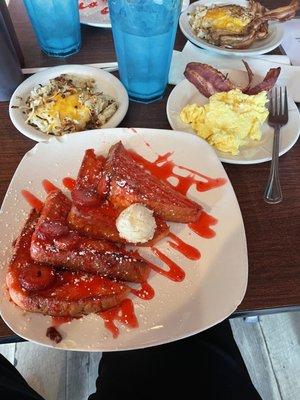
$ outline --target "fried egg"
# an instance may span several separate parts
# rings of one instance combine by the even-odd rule
[[[208,103],[202,106],[197,104],[191,104],[184,107],[180,113],[180,117],[182,121],[190,125],[195,133],[220,151],[230,153],[233,155],[237,155],[241,146],[249,144],[250,141],[260,141],[262,135],[261,126],[268,116],[268,111],[266,107],[267,99],[267,93],[263,91],[256,95],[247,95],[237,88],[228,92],[223,92],[217,93],[211,96]]]
[[[245,26],[246,26],[251,22],[252,18],[249,14],[243,7],[231,5],[226,6],[209,8],[205,14],[202,19],[202,24],[203,28],[210,28],[214,30],[220,30],[225,31],[229,34],[238,34],[242,32]]]
[[[189,22],[193,31],[198,37],[206,39],[208,41],[213,43],[218,35],[223,35],[242,34],[249,23],[253,20],[254,16],[247,8],[236,5],[224,5],[222,6],[215,6],[211,7],[201,6],[197,6],[195,10],[189,15]]]

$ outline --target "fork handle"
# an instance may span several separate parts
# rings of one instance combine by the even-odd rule
[[[279,175],[279,153],[280,131],[280,127],[278,126],[274,128],[273,150],[272,155],[271,167],[268,182],[265,190],[264,197],[265,202],[272,204],[275,204],[281,202],[283,198],[280,184]]]

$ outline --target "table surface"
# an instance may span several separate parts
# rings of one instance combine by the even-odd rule
[[[262,198],[263,192],[269,172],[270,163],[251,165],[235,165],[223,164],[235,190],[242,212],[247,238],[249,261],[249,280],[246,294],[236,313],[254,314],[275,312],[281,310],[290,310],[300,308],[300,255],[299,248],[300,218],[300,187],[299,183],[300,169],[300,145],[298,142],[289,152],[280,158],[280,175],[284,199],[282,203],[275,205],[267,205]],[[115,61],[111,30],[82,26],[82,48],[79,53],[65,59],[50,58],[41,52],[37,43],[21,1],[10,1],[10,11],[25,58],[25,67],[47,66],[70,63],[89,63]],[[15,170],[24,154],[36,143],[20,134],[13,126],[8,115],[8,103],[0,103],[0,120],[1,138],[0,161],[0,200],[2,201]],[[120,126],[129,127],[142,127],[170,129],[165,110],[167,98],[173,87],[169,86],[162,100],[148,105],[131,102],[126,116]],[[0,342],[18,339],[0,318]],[[185,43],[185,39],[179,30],[174,48],[181,50]],[[263,1],[272,8],[276,5],[285,4],[289,1],[269,1]]]

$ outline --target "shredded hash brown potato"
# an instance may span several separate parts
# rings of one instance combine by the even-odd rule
[[[88,77],[81,77],[77,75],[63,74],[50,80],[48,84],[40,86],[32,90],[26,101],[26,105],[22,108],[27,116],[26,123],[45,133],[52,135],[61,136],[68,133],[77,132],[87,129],[92,129],[99,128],[109,120],[115,113],[119,106],[117,101],[112,97],[96,90],[94,80]]]

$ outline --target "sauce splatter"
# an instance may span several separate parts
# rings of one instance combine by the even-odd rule
[[[116,326],[115,321],[118,321],[125,325],[127,325],[132,328],[138,328],[138,322],[134,310],[133,302],[129,299],[125,299],[120,305],[109,310],[99,313],[100,317],[104,320],[105,327],[112,333],[114,339],[119,336],[119,328]]]

